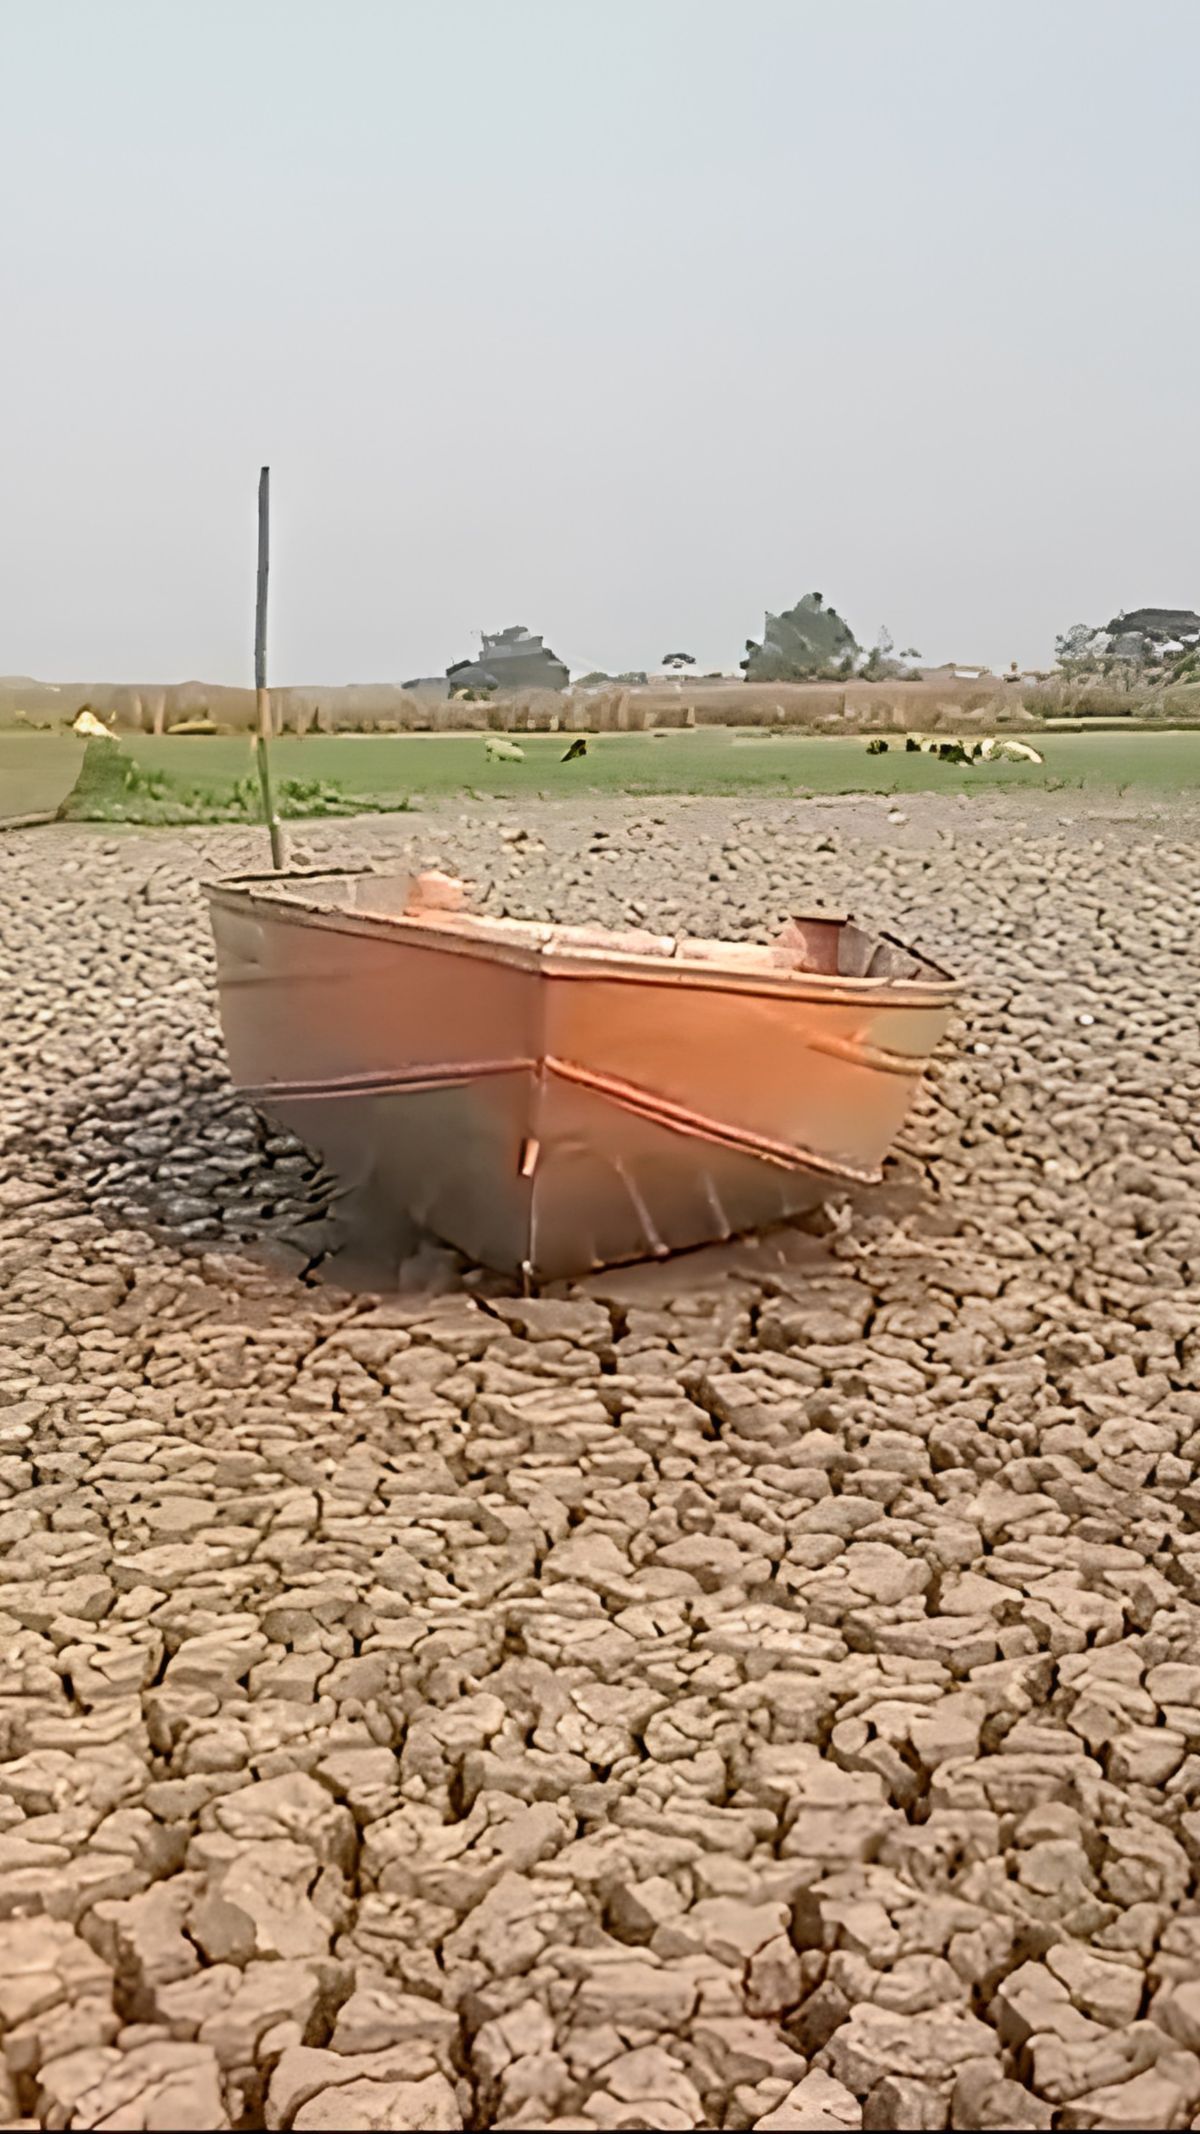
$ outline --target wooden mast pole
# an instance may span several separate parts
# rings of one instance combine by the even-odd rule
[[[277,872],[286,869],[286,854],[283,830],[275,809],[270,771],[269,746],[271,735],[271,709],[266,677],[267,600],[269,563],[269,468],[263,467],[260,472],[258,492],[258,535],[255,646],[256,733],[255,752],[265,820],[268,828],[273,866]]]

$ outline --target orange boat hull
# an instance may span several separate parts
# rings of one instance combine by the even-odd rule
[[[413,908],[411,885],[373,876],[272,878],[211,885],[208,892],[217,952],[222,1017],[234,1082],[260,1107],[316,1150],[347,1185],[361,1186],[477,1262],[541,1281],[682,1250],[779,1221],[813,1206],[842,1183],[872,1183],[912,1103],[919,1077],[952,1014],[954,984],[932,966],[837,921],[797,922],[799,950],[669,942],[475,920],[452,912]],[[840,960],[880,963],[878,975],[828,967]]]

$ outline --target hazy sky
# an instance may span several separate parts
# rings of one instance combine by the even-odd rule
[[[473,652],[478,629],[527,622],[575,668],[653,665],[674,648],[731,668],[768,608],[820,589],[868,643],[882,624],[928,658],[1047,661],[1058,629],[1148,601],[1200,605],[1200,160],[1198,0],[413,0],[0,0],[0,405],[0,671],[64,679],[251,678],[255,480],[267,460],[273,483],[272,678],[280,682],[400,679]]]

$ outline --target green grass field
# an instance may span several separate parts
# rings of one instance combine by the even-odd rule
[[[635,734],[589,737],[587,756],[568,765],[561,761],[568,740],[562,735],[521,736],[522,762],[493,761],[480,734],[429,736],[282,736],[272,746],[275,782],[321,783],[385,807],[432,796],[476,795],[489,798],[560,798],[581,794],[784,795],[990,791],[1011,787],[1177,791],[1200,789],[1200,732],[1048,734],[1039,740],[1045,764],[948,765],[892,742],[887,755],[867,755],[864,739],[794,736],[769,738],[729,729],[700,728],[658,736]],[[246,738],[127,736],[124,753],[184,802],[193,797],[216,811],[253,772],[252,746]],[[78,742],[66,736],[0,734],[0,819],[32,811],[40,795],[60,792],[81,755]],[[164,819],[161,796],[146,818]]]
[[[54,813],[70,792],[83,764],[85,744],[72,736],[34,736],[10,731],[0,733],[0,821]]]

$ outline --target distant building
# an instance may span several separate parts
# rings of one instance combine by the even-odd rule
[[[1123,613],[1114,618],[1096,638],[1096,651],[1129,665],[1157,664],[1200,646],[1200,616],[1195,611],[1148,607]]]
[[[741,685],[746,678],[739,672],[728,674],[713,671],[702,673],[691,672],[684,674],[671,670],[663,670],[639,677],[640,681],[658,689],[670,688],[678,692],[689,691],[702,686],[720,686]]]
[[[514,691],[537,689],[566,690],[570,679],[568,667],[544,645],[541,635],[535,635],[523,626],[512,626],[494,634],[484,634],[479,659],[456,662],[447,669],[447,681],[451,692],[464,689]]]
[[[947,682],[951,680],[981,680],[991,678],[991,670],[986,666],[953,662],[944,662],[937,666],[921,666],[918,671],[921,679],[928,682]]]

